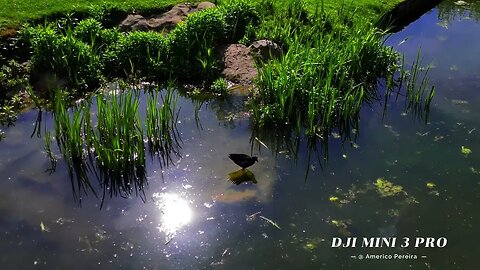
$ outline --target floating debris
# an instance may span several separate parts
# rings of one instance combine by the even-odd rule
[[[340,134],[336,132],[332,132],[331,134],[334,139],[338,139],[342,137],[341,136]]]
[[[275,222],[270,219],[267,218],[263,216],[258,216],[263,219],[272,225],[280,230],[281,230],[280,226]]]
[[[392,217],[398,217],[400,215],[400,211],[397,209],[389,209],[387,212],[388,215]]]
[[[50,232],[50,229],[46,226],[44,224],[42,220],[40,223],[40,228],[42,232]]]
[[[318,237],[316,237],[312,239],[308,238],[305,239],[306,243],[303,246],[304,249],[310,252],[311,252],[316,249],[321,242],[325,241],[325,240]]]
[[[436,184],[432,182],[427,182],[426,185],[427,188],[432,189],[436,187]]]
[[[480,174],[480,170],[475,169],[474,167],[470,167],[470,171],[475,174]]]
[[[262,213],[260,211],[253,214],[249,215],[246,215],[246,221],[248,222],[252,222],[256,220],[256,216]]]
[[[398,47],[399,46],[406,42],[411,36],[407,36],[407,37],[402,40],[402,41],[398,43]]]
[[[385,123],[384,127],[388,129],[395,137],[399,137],[401,135],[396,131],[395,131],[391,125],[386,125]]]
[[[260,144],[266,148],[267,149],[269,149],[266,144],[261,141],[258,137],[255,137],[255,140],[259,142],[259,144]]]
[[[338,228],[338,234],[344,237],[348,237],[352,235],[352,234],[348,229],[352,222],[351,220],[327,220],[328,223]]]
[[[393,183],[386,180],[382,178],[378,178],[376,182],[377,191],[381,196],[382,197],[388,197],[395,196],[401,194],[407,194],[405,193],[407,192],[403,191],[403,187],[398,185],[394,185]]]
[[[452,104],[457,105],[465,105],[469,103],[468,101],[464,100],[453,99],[452,101],[451,99]]]
[[[434,138],[434,141],[437,142],[444,139],[444,136],[440,135],[436,135]]]
[[[430,132],[420,133],[421,132],[416,132],[416,135],[423,137],[428,135]]]
[[[463,146],[461,146],[461,153],[466,157],[472,153],[472,150],[470,148]]]
[[[309,251],[313,251],[317,246],[313,243],[309,242],[304,245],[304,249],[308,250]]]
[[[335,202],[339,201],[339,198],[335,196],[331,196],[330,198],[329,196],[329,201],[331,202]]]

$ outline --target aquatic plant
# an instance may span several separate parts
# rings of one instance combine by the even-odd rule
[[[212,83],[211,88],[210,86],[212,92],[222,95],[226,94],[228,91],[228,86],[227,81],[223,78],[218,78]]]
[[[394,185],[393,183],[382,178],[378,178],[375,183],[376,188],[381,197],[389,197],[398,195],[402,194],[406,194],[404,190],[403,192],[403,187],[398,185]]]
[[[92,100],[88,99],[73,106],[71,110],[67,109],[71,107],[65,94],[57,91],[54,110],[55,128],[55,136],[60,151],[68,167],[73,189],[79,200],[90,190],[96,194],[91,178],[97,178],[99,185],[103,188],[102,203],[107,193],[111,196],[129,196],[134,192],[142,197],[146,183],[145,156],[147,142],[151,156],[158,155],[162,165],[167,165],[173,161],[170,156],[172,152],[179,156],[180,138],[175,126],[177,119],[176,98],[171,90],[167,90],[161,107],[157,109],[157,100],[156,95],[152,97],[147,105],[144,129],[140,115],[139,91],[132,91],[121,92],[117,95],[99,94],[95,100],[96,112],[92,104]],[[46,139],[47,155],[50,142]]]
[[[259,76],[257,82],[258,90],[252,102],[252,114],[256,125],[274,125],[295,130],[297,134],[304,132],[307,137],[326,139],[332,130],[337,130],[346,138],[350,137],[350,129],[358,130],[358,115],[363,104],[376,101],[384,94],[389,97],[393,88],[399,87],[399,82],[406,81],[407,109],[415,111],[425,110],[428,118],[428,108],[433,97],[434,89],[427,93],[428,81],[427,73],[420,81],[420,66],[417,61],[410,76],[401,77],[397,80],[395,76],[398,69],[398,55],[391,48],[384,46],[384,31],[377,30],[371,23],[358,21],[343,9],[334,16],[319,8],[310,17],[302,4],[290,1],[284,8],[275,7],[273,14],[264,18],[265,22],[257,33],[257,38],[266,38],[278,41],[287,49],[282,57],[272,59],[265,63],[259,63]],[[386,82],[386,90],[379,94],[379,86],[382,81]]]
[[[160,106],[157,92],[150,92],[148,98],[147,102],[145,122],[146,130],[146,134],[148,142],[148,148],[151,156],[157,156],[161,162],[159,163],[164,166],[168,166],[172,161],[172,155],[179,157],[180,155],[180,143],[181,139],[176,126],[179,114],[179,108],[177,111],[177,97],[174,93],[171,87],[168,87],[164,96],[161,97],[162,103]]]
[[[466,157],[472,153],[472,150],[469,148],[465,146],[461,146],[461,149],[460,150],[462,154]]]
[[[405,99],[406,97],[405,108],[405,112],[412,112],[414,116],[421,118],[424,117],[426,123],[429,118],[429,113],[430,105],[435,94],[435,86],[430,86],[428,74],[430,69],[430,66],[424,69],[421,64],[421,51],[419,48],[416,59],[413,63],[410,70],[406,70],[404,67],[404,60],[402,57],[402,63],[400,71],[399,86],[397,90],[397,99],[402,89],[402,85],[405,85]],[[387,101],[391,89],[387,89],[385,104]]]

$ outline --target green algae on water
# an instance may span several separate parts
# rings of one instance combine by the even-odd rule
[[[382,178],[378,178],[376,182],[376,186],[377,190],[381,197],[389,197],[398,195],[403,194],[405,194],[405,191],[403,191],[403,187],[398,185],[394,185],[393,183]]]

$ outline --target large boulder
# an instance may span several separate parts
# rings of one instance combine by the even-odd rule
[[[132,14],[127,16],[127,18],[123,20],[119,26],[120,31],[127,31],[144,30],[148,30],[148,26],[146,24],[146,20],[143,16],[136,14]]]
[[[161,32],[167,32],[173,29],[176,25],[184,20],[189,14],[206,9],[215,7],[215,4],[208,2],[202,2],[195,5],[187,3],[183,4],[179,4],[175,5],[172,9],[164,13],[157,15],[153,15],[146,18],[140,15],[136,14],[132,14],[127,16],[127,18],[120,23],[119,28],[122,31],[146,31],[151,30]]]
[[[242,84],[251,84],[256,77],[258,73],[252,56],[250,53],[250,49],[244,45],[240,44],[231,44],[224,47],[221,51],[221,57],[223,68],[222,74],[226,79],[235,83]]]

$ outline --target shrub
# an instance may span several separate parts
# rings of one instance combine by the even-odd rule
[[[131,32],[126,36],[117,40],[117,44],[111,47],[106,54],[106,70],[112,72],[110,75],[122,76],[131,72],[138,72],[142,76],[148,77],[165,78],[169,72],[169,61],[168,57],[169,53],[169,45],[165,37],[158,33],[154,32]]]
[[[226,80],[223,78],[219,78],[215,80],[211,86],[211,91],[218,94],[222,95],[227,93],[228,89],[228,85]]]
[[[193,14],[186,19],[186,21],[177,26],[168,36],[171,47],[172,59],[172,72],[181,78],[186,78],[190,79],[201,75],[202,65],[201,61],[205,60],[209,56],[205,52],[209,49],[213,48],[221,42],[224,38],[224,21],[221,12],[217,9],[210,9]]]
[[[235,1],[221,7],[221,13],[223,13],[225,24],[225,33],[226,41],[234,43],[239,41],[245,35],[248,24],[257,24],[259,20],[259,17],[253,5],[248,4],[244,1]]]
[[[32,56],[32,66],[31,71],[33,76],[47,72],[51,72],[60,77],[67,79],[69,84],[73,84],[82,89],[94,87],[100,83],[102,65],[100,61],[99,56],[94,54],[91,47],[87,44],[81,41],[76,39],[70,34],[63,36],[59,35],[55,30],[48,26],[44,28],[35,28],[32,34],[31,44],[33,49]]]

